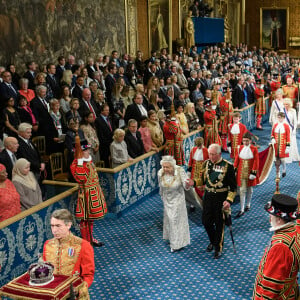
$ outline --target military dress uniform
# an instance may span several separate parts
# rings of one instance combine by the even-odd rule
[[[69,275],[67,276],[76,275],[82,277],[83,283],[80,289],[80,294],[78,299],[89,299],[88,291],[88,287],[93,283],[95,270],[94,259],[94,254],[93,247],[86,241],[70,233],[67,237],[60,240],[54,238],[46,241],[44,245],[43,252],[43,260],[51,263],[54,267],[54,274],[61,275]]]
[[[70,167],[71,172],[76,181],[79,185],[78,198],[75,215],[77,218],[81,220],[80,225],[81,234],[84,239],[90,241],[91,235],[93,239],[93,221],[102,218],[106,215],[107,211],[107,207],[104,195],[99,183],[99,179],[98,174],[92,161],[84,161],[81,159],[75,159],[72,163]]]
[[[295,224],[290,224],[290,225],[275,232],[272,238],[270,246],[266,250],[260,264],[256,278],[253,296],[253,299],[298,299],[299,291],[298,292],[297,274],[299,270],[299,263],[300,251],[299,238],[296,229]]]
[[[232,124],[233,107],[230,98],[228,100],[227,96],[224,96],[220,101],[220,109],[221,113],[219,125],[219,128],[218,128],[222,144],[222,146],[223,150],[227,151],[227,142],[228,130],[228,126],[231,122]]]
[[[258,129],[262,129],[261,123],[262,117],[262,116],[266,114],[266,105],[264,99],[265,92],[264,89],[264,85],[260,84],[261,85],[257,85],[255,89],[256,103],[255,109],[256,119],[257,123],[256,126]]]
[[[180,166],[185,164],[185,158],[183,148],[183,137],[181,129],[179,123],[177,123],[175,118],[166,121],[163,128],[164,135],[166,140],[165,155],[170,155],[174,157],[176,161],[176,164]]]
[[[203,168],[203,163],[209,158],[208,154],[208,150],[203,145],[201,149],[200,148],[196,146],[194,147],[193,147],[191,151],[188,165],[188,169],[191,173],[191,179],[195,180],[199,178],[201,176],[201,172]],[[200,186],[202,187],[196,187],[195,189],[198,195],[202,198],[204,193],[204,186]]]
[[[195,180],[195,186],[201,186],[205,185],[205,189],[203,201],[203,208],[202,221],[207,233],[211,244],[214,246],[215,252],[222,252],[224,231],[223,205],[224,201],[233,202],[236,192],[236,179],[233,164],[222,158],[214,164],[211,160],[206,160],[203,164],[203,168],[198,179]]]
[[[283,85],[282,88],[284,95],[286,95],[286,97],[291,99],[293,102],[293,107],[296,108],[296,104],[298,95],[298,89],[296,85],[294,84],[292,85]]]
[[[204,132],[204,143],[205,147],[207,147],[211,144],[215,143],[221,145],[221,140],[218,132],[217,123],[217,118],[216,111],[214,110],[206,110],[204,114],[204,121],[205,125]]]

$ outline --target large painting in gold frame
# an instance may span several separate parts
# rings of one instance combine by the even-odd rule
[[[167,48],[168,53],[172,53],[172,0],[148,0],[148,13],[149,35],[149,52],[152,50],[160,51],[163,48]]]
[[[283,7],[277,8],[271,7],[269,8],[260,8],[260,47],[263,48],[273,49],[280,50],[287,50],[288,46],[288,38],[289,16],[289,7]]]

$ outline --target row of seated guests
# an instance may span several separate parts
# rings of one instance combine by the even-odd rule
[[[30,162],[23,158],[16,160],[12,172],[12,180],[8,179],[8,176],[5,165],[0,163],[0,204],[1,208],[0,217],[0,222],[1,222],[20,213],[20,212],[30,208],[42,202],[42,193],[38,182],[35,176],[30,170]]]

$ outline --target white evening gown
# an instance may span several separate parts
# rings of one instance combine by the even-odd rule
[[[186,246],[190,244],[190,236],[187,212],[184,189],[185,187],[185,182],[188,178],[182,167],[176,166],[175,169],[175,176],[167,176],[163,175],[163,169],[159,170],[158,174],[158,178],[160,190],[160,194],[163,201],[164,206],[163,229],[163,239],[170,241],[170,247],[175,250]]]
[[[298,151],[296,135],[297,133],[297,124],[298,126],[297,118],[297,114],[295,109],[289,109],[291,110],[287,111],[287,115],[289,120],[289,122],[288,122],[286,117],[286,123],[289,124],[290,128],[290,148],[289,157],[285,159],[286,163],[291,163],[294,161],[299,161],[300,159],[300,157]],[[290,121],[290,125],[289,123]]]

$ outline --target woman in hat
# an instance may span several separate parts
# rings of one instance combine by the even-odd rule
[[[42,202],[42,194],[39,186],[34,175],[30,170],[30,162],[23,158],[21,158],[16,161],[12,173],[12,181],[16,189],[20,196],[21,207],[22,211],[32,207]]]
[[[89,151],[90,145],[88,145],[86,140],[80,142],[80,138],[76,134],[75,141],[75,158],[70,167],[71,173],[80,186],[78,193],[78,198],[75,216],[80,220],[80,227],[82,238],[87,240],[97,247],[104,245],[93,237],[93,224],[94,220],[103,218],[107,212],[107,208],[104,196],[101,188],[99,182],[98,174],[91,158]]]

